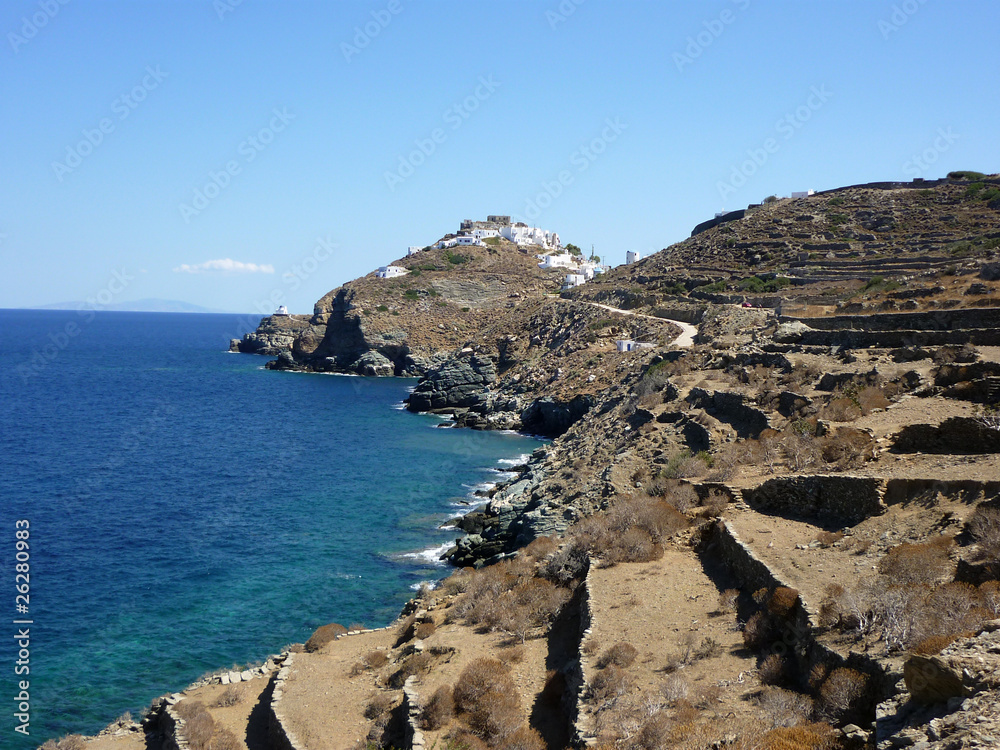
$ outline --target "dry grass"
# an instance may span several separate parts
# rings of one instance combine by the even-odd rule
[[[612,664],[619,667],[626,668],[630,667],[635,661],[638,655],[638,650],[632,645],[628,643],[619,642],[606,650],[597,661],[598,668],[604,668]]]
[[[215,703],[216,707],[230,707],[239,704],[245,697],[247,693],[247,687],[246,683],[239,683],[237,684],[231,684],[220,694]]]

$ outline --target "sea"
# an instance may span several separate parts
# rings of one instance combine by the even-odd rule
[[[330,622],[378,627],[389,624],[422,582],[439,580],[450,572],[437,558],[461,533],[441,526],[482,499],[474,494],[509,476],[510,466],[523,462],[541,441],[528,436],[451,428],[440,416],[410,414],[401,404],[416,381],[267,371],[264,356],[228,353],[228,341],[255,327],[257,320],[235,315],[26,310],[0,311],[0,748],[23,749],[69,733],[93,734],[128,710],[137,718],[154,697],[182,689],[208,672],[258,662]]]

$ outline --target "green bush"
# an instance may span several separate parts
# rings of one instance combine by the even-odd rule
[[[949,172],[947,176],[949,179],[968,180],[980,180],[986,177],[986,175],[982,173],[973,171],[955,171]]]

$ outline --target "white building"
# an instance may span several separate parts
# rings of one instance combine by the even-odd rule
[[[389,265],[387,266],[379,267],[376,272],[376,276],[383,279],[400,277],[405,275],[408,273],[407,269],[401,267]]]
[[[284,305],[280,305],[277,309],[273,315],[276,316],[289,316],[288,308]]]
[[[794,199],[806,198],[810,196],[814,195],[815,191],[811,189],[805,191],[791,192],[791,198]]]
[[[636,262],[641,259],[642,255],[636,251],[626,251],[626,264],[631,264]]]
[[[583,274],[577,273],[570,273],[565,276],[564,288],[567,289],[579,286],[585,283],[587,279]]]
[[[618,352],[629,352],[641,349],[650,349],[655,347],[654,343],[642,342],[638,342],[631,340],[616,340],[616,347]]]
[[[455,238],[455,244],[462,246],[480,246],[484,244],[480,239],[474,236],[464,235]]]
[[[497,229],[484,228],[477,228],[472,231],[472,235],[477,239],[482,240],[488,238],[499,237],[501,232]]]
[[[568,253],[553,254],[540,256],[542,262],[538,264],[541,269],[548,269],[560,267],[570,267],[576,265],[576,260],[574,256]]]
[[[412,256],[422,251],[423,248],[420,246],[409,246],[407,252],[407,257]]]

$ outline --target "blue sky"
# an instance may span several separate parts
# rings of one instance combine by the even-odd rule
[[[868,181],[939,177],[956,168],[1000,172],[1000,101],[990,56],[1000,45],[1000,4],[989,0],[617,2],[598,0],[302,2],[267,0],[8,0],[0,9],[0,307],[22,307],[69,300],[125,301],[158,296],[237,312],[263,312],[277,299],[304,313],[328,290],[456,229],[460,220],[504,212],[545,228],[618,264],[630,248],[647,254],[682,239],[702,220],[775,194]]]

